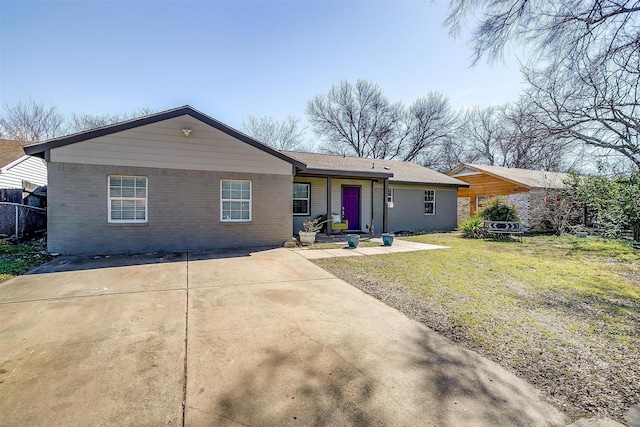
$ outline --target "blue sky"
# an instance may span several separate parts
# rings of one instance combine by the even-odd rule
[[[490,67],[484,63],[470,69],[466,40],[452,40],[441,25],[446,16],[447,1],[233,1],[16,1],[0,0],[0,103],[10,105],[29,98],[58,106],[63,113],[82,112],[97,114],[130,112],[144,106],[162,110],[188,104],[232,126],[240,128],[243,118],[249,115],[273,117],[280,120],[291,114],[305,120],[304,108],[308,100],[344,79],[354,82],[360,77],[379,84],[390,99],[408,104],[431,91],[441,91],[456,108],[477,105],[499,104],[517,99],[522,83],[516,60]]]

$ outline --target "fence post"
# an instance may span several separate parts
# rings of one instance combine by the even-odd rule
[[[18,234],[19,232],[19,218],[18,205],[15,205],[15,238],[17,242],[19,238]]]

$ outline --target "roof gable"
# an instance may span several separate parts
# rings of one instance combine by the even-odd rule
[[[186,115],[190,116],[232,137],[271,155],[285,161],[297,166],[304,166],[298,161],[264,144],[235,129],[204,114],[188,105],[165,111],[147,116],[126,121],[54,139],[24,147],[24,151],[26,154],[44,157],[46,152],[52,149],[66,146],[72,144],[97,138],[155,123]]]

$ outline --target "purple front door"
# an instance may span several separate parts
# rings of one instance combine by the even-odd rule
[[[351,230],[360,230],[360,220],[359,216],[360,212],[360,187],[356,186],[342,186],[342,197],[343,215],[344,219],[348,221],[348,228]]]

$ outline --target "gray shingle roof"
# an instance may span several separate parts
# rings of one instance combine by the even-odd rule
[[[567,173],[552,172],[494,166],[475,164],[464,163],[449,173],[455,177],[456,171],[466,167],[498,177],[532,188],[546,188],[561,189],[565,187],[563,180],[569,177]]]
[[[393,183],[429,184],[451,186],[468,187],[468,184],[441,173],[414,163],[391,160],[350,157],[335,155],[288,151],[283,151],[284,154],[297,160],[307,165],[303,172],[312,173],[319,170],[328,173],[333,172],[337,175],[347,175],[352,172],[360,175],[368,173],[374,176],[390,176],[389,181]]]

